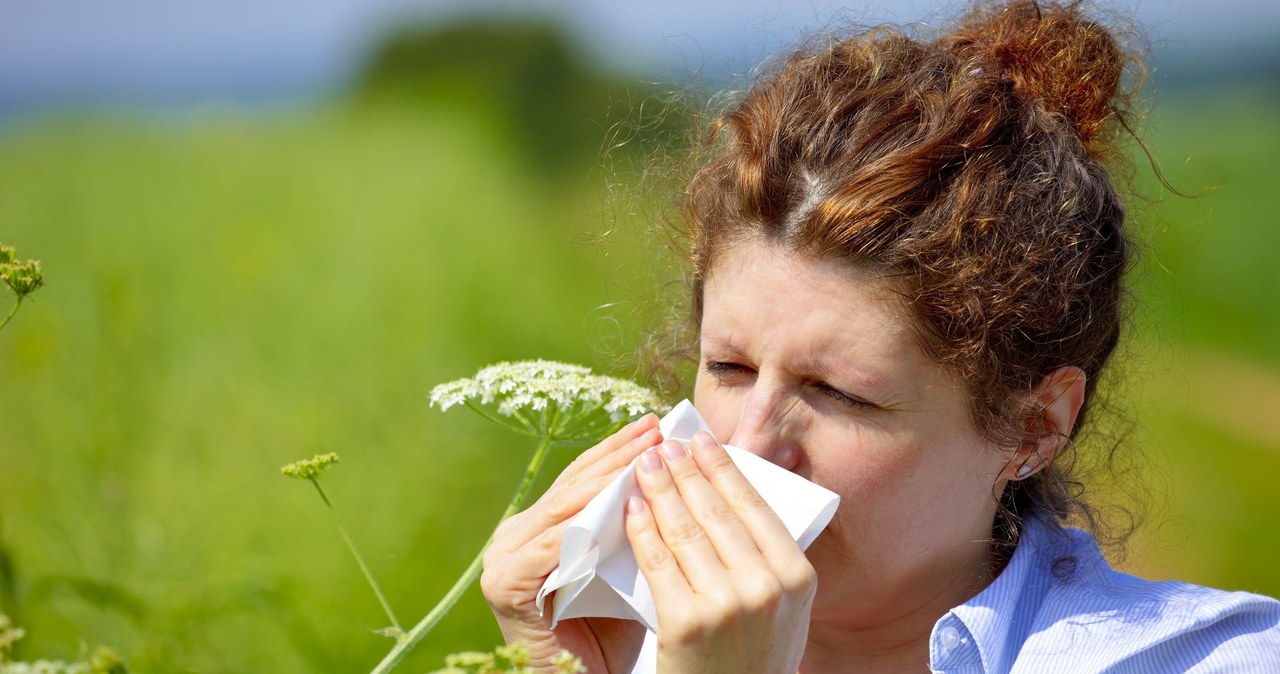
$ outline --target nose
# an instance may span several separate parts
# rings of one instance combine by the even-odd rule
[[[795,433],[794,402],[783,391],[769,388],[758,383],[751,393],[743,401],[729,444],[742,448],[787,470],[796,471],[801,454],[795,444],[799,436]]]

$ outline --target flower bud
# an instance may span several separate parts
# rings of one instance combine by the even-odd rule
[[[314,479],[320,476],[329,466],[338,462],[339,458],[335,452],[321,455],[316,455],[310,459],[300,460],[282,467],[281,471],[284,475],[300,479]]]
[[[20,298],[32,293],[43,285],[43,276],[40,262],[36,260],[24,260],[0,265],[0,279]]]

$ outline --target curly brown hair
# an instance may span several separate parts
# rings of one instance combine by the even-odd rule
[[[875,267],[894,278],[916,320],[921,346],[935,360],[954,369],[969,386],[975,428],[1002,446],[1017,446],[1042,429],[1028,405],[1030,390],[1055,368],[1074,364],[1087,374],[1086,400],[1070,443],[1098,403],[1097,384],[1120,339],[1132,245],[1124,229],[1125,210],[1106,168],[1122,158],[1119,141],[1134,134],[1131,102],[1142,81],[1141,63],[1123,48],[1112,31],[1086,15],[1081,3],[1062,4],[1021,1],[973,7],[952,29],[930,39],[915,38],[898,29],[881,28],[803,48],[787,56],[711,122],[702,145],[706,158],[687,185],[682,231],[692,307],[683,330],[696,330],[701,318],[703,285],[718,253],[742,240],[761,238],[810,256]],[[1036,511],[1058,522],[1081,516],[1096,530],[1103,528],[1084,498],[1071,456],[1024,480],[1009,482],[992,532],[998,551],[1017,543],[1022,518]]]

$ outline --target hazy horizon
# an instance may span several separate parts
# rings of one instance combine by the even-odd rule
[[[677,79],[692,72],[716,74],[747,69],[812,29],[849,22],[936,23],[951,15],[957,3],[900,0],[846,5],[818,0],[778,0],[759,2],[657,0],[646,3],[533,0],[443,0],[429,4],[404,0],[279,0],[267,6],[245,0],[166,2],[159,0],[120,0],[108,6],[81,0],[48,0],[39,3],[0,0],[0,113],[70,106],[222,103],[230,106],[263,101],[315,98],[342,89],[388,32],[408,23],[442,23],[478,17],[547,19],[560,26],[586,57],[605,69]],[[1127,1],[1110,5],[1132,14],[1154,46],[1156,61],[1174,68],[1264,58],[1267,63],[1251,65],[1275,71],[1274,29],[1280,28],[1280,3],[1257,0],[1205,3],[1177,0]]]

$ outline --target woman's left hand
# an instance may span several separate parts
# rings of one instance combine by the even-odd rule
[[[639,565],[653,594],[658,616],[658,671],[667,674],[741,673],[794,674],[804,653],[816,583],[815,571],[782,522],[732,462],[725,450],[708,433],[698,433],[691,444],[692,453],[671,439],[641,456],[637,477],[644,498],[633,498],[627,506],[626,529]]]

